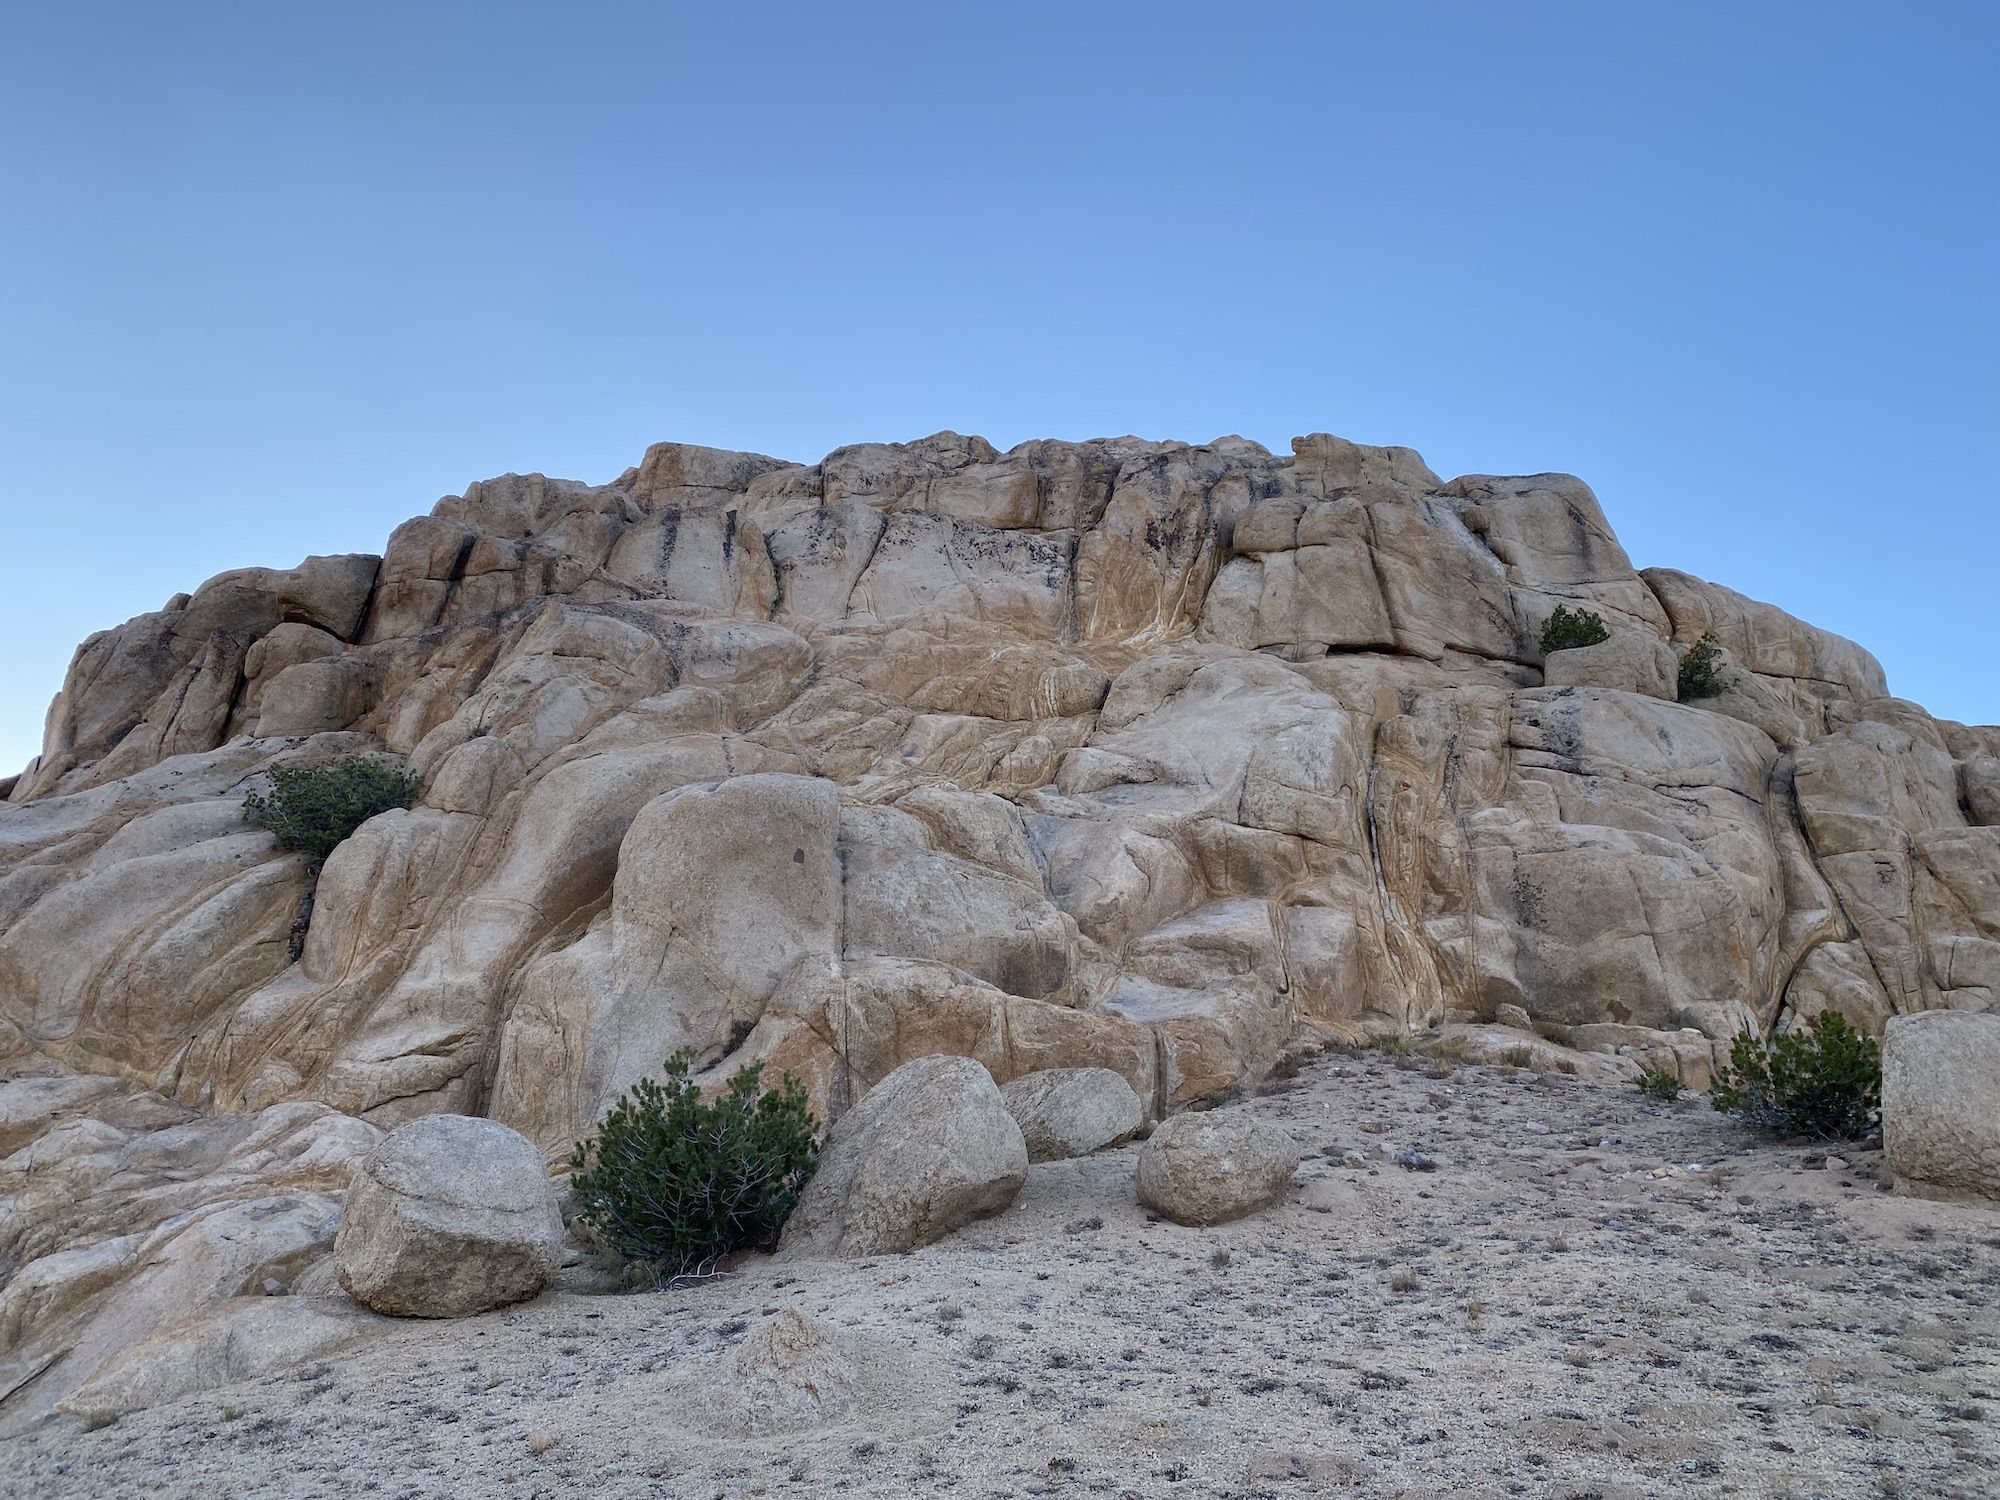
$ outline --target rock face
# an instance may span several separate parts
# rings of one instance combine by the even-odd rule
[[[1137,1169],[1137,1191],[1140,1204],[1182,1225],[1207,1226],[1232,1221],[1281,1200],[1301,1159],[1296,1141],[1282,1128],[1236,1112],[1184,1113],[1163,1123],[1141,1148]]]
[[[1886,1028],[1883,1051],[1882,1121],[1885,1151],[1899,1189],[1919,1196],[2000,1204],[2000,1015],[1936,1011],[1893,1018]]]
[[[914,1060],[893,1071],[836,1124],[827,1137],[816,1174],[808,1183],[786,1227],[780,1252],[815,1257],[858,1257],[909,1250],[931,1242],[961,1226],[1005,1210],[1024,1183],[1029,1160],[1022,1135],[986,1068],[966,1057],[929,1056]]]
[[[363,1160],[346,1195],[345,1214],[333,1251],[340,1283],[357,1301],[378,1312],[404,1317],[465,1317],[533,1297],[547,1285],[557,1268],[563,1234],[561,1215],[540,1154],[526,1138],[492,1120],[438,1114],[397,1129]]]
[[[1101,1068],[1047,1069],[1009,1082],[1002,1090],[1005,1105],[1021,1129],[1030,1163],[1083,1156],[1129,1140],[1144,1124],[1143,1106],[1127,1081],[1113,1070]]]
[[[87,1382],[59,1405],[61,1410],[91,1417],[112,1416],[176,1400],[187,1395],[271,1374],[303,1361],[333,1353],[393,1325],[342,1297],[256,1296],[232,1299],[207,1307],[150,1337]]]
[[[1665,701],[1676,701],[1679,658],[1667,643],[1655,635],[1625,629],[1598,644],[1552,652],[1544,661],[1544,684],[1549,687],[1599,688],[1640,694]]]
[[[1533,1027],[1505,1044],[1604,1077],[1667,1059],[1690,1081],[1733,1033],[1835,1008],[1872,1033],[1897,1014],[2000,1007],[2000,731],[1943,722],[1894,697],[1863,648],[1723,587],[1666,569],[1634,570],[1587,485],[1567,475],[1437,477],[1414,452],[1308,435],[1280,454],[1243,440],[988,443],[946,432],[911,444],[858,444],[810,464],[666,443],[606,485],[510,475],[475,485],[396,530],[382,553],[231,572],[83,644],[49,716],[44,753],[0,794],[0,1146],[0,1392],[8,1411],[58,1399],[104,1358],[272,1265],[323,1261],[345,1172],[380,1132],[438,1113],[497,1118],[559,1160],[620,1089],[687,1044],[715,1080],[754,1058],[795,1073],[833,1119],[910,1058],[956,1053],[1005,1081],[1055,1067],[1117,1071],[1156,1119],[1253,1082],[1302,1047],[1442,1023],[1490,1035],[1504,1005]],[[404,756],[425,783],[414,808],[371,819],[326,861],[300,959],[288,941],[309,874],[239,813],[272,768],[363,752]],[[235,1214],[226,1275],[167,1274],[156,1246]],[[1669,668],[1704,633],[1723,649],[1722,694],[1676,703]],[[1540,629],[1557,605],[1600,614],[1612,639],[1543,660]]]

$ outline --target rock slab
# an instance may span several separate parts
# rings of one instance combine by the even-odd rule
[[[1142,1147],[1136,1172],[1139,1204],[1178,1223],[1202,1227],[1233,1221],[1281,1200],[1301,1159],[1297,1144],[1284,1129],[1234,1112],[1184,1113],[1164,1122]]]
[[[2000,1204],[2000,1015],[1947,1011],[1932,1011],[1891,1018],[1886,1027],[1883,1049],[1882,1121],[1886,1155],[1899,1190],[1916,1196]]]
[[[977,1062],[965,1057],[927,1056],[903,1064],[878,1083],[829,1133],[816,1174],[804,1190],[783,1235],[780,1253],[814,1257],[859,1257],[910,1250],[929,1243],[966,1224],[1005,1211],[1025,1181],[1029,1157],[1023,1136],[990,1074]]]
[[[1601,643],[1549,653],[1544,666],[1544,682],[1549,687],[1591,687],[1635,693],[1667,701],[1676,700],[1679,661],[1672,649],[1656,637],[1635,631],[1617,631]]]
[[[339,1283],[358,1301],[378,1312],[405,1317],[451,1318],[468,1316],[534,1297],[549,1283],[558,1265],[564,1226],[540,1153],[524,1136],[492,1120],[436,1114],[395,1130],[362,1162],[347,1193],[344,1219],[334,1246]]]
[[[1086,1155],[1130,1140],[1143,1126],[1144,1112],[1137,1095],[1123,1076],[1108,1068],[1061,1068],[1037,1071],[1007,1083],[1002,1091],[1006,1106],[1021,1129],[1031,1164]]]

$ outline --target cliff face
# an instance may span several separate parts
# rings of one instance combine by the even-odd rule
[[[901,1061],[936,1050],[976,1055],[1001,1079],[1059,1063],[1116,1067],[1159,1115],[1239,1086],[1306,1045],[1448,1022],[1474,1054],[1526,1047],[1550,1066],[1617,1074],[1650,1062],[1704,1082],[1714,1044],[1833,1007],[1869,1029],[1908,1009],[2000,1007],[2000,730],[1938,721],[1888,692],[1868,652],[1771,607],[1672,570],[1635,572],[1586,485],[1566,475],[1439,480],[1414,453],[1310,436],[1279,457],[1253,443],[1033,442],[1004,453],[944,433],[914,444],[847,447],[810,466],[668,443],[604,487],[506,475],[398,528],[383,554],[232,573],[82,646],[50,717],[46,746],[0,814],[0,1142],[6,1214],[0,1391],[46,1406],[88,1370],[57,1343],[119,1345],[106,1298],[171,1311],[286,1257],[310,1266],[355,1146],[428,1111],[492,1114],[560,1154],[617,1092],[685,1043],[720,1073],[758,1056],[796,1071],[834,1113]],[[405,754],[426,783],[417,807],[371,820],[327,861],[301,960],[287,950],[307,872],[240,815],[267,768],[367,749]],[[210,1258],[169,1287],[179,1235],[263,1205],[216,1289]],[[1543,661],[1539,629],[1558,604],[1601,614],[1613,639]],[[1674,702],[1677,655],[1707,632],[1725,651],[1721,695]]]

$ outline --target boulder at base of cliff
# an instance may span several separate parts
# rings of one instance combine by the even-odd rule
[[[816,1173],[806,1187],[784,1233],[780,1252],[805,1256],[856,1257],[904,1251],[930,1243],[960,1226],[1006,1210],[1025,1181],[1028,1156],[1023,1136],[987,1069],[965,1057],[927,1056],[907,1062],[886,1076],[830,1130]]]
[[[393,1131],[365,1158],[349,1189],[335,1253],[340,1283],[353,1297],[376,1311],[398,1316],[446,1318],[467,1316],[534,1297],[549,1283],[559,1263],[563,1229],[555,1193],[538,1150],[523,1136],[496,1121],[455,1115],[432,1115]]]
[[[1048,1068],[1008,1082],[1002,1091],[1008,1110],[1022,1130],[1030,1162],[1044,1162],[1082,1156],[1123,1143],[1139,1132],[1145,1116],[1137,1095],[1123,1076],[1109,1068]]]
[[[1883,1043],[1882,1123],[1886,1155],[1899,1191],[1922,1197],[2000,1204],[2000,1015],[1934,1010],[1890,1018]]]
[[[1184,1113],[1162,1123],[1141,1149],[1137,1170],[1138,1199],[1142,1206],[1179,1223],[1204,1227],[1237,1219],[1280,1201],[1301,1159],[1297,1144],[1284,1129],[1234,1112]]]

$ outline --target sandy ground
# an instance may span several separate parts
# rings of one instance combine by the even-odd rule
[[[1630,1089],[1538,1074],[1360,1053],[1316,1062],[1278,1092],[1237,1106],[1285,1123],[1310,1153],[1286,1205],[1234,1225],[1202,1231],[1151,1220],[1133,1201],[1134,1147],[1035,1169],[1012,1210],[913,1255],[853,1263],[789,1263],[758,1256],[729,1276],[680,1290],[621,1295],[552,1294],[523,1307],[453,1324],[417,1324],[284,1377],[217,1390],[93,1429],[59,1417],[0,1449],[0,1495],[43,1497],[526,1497],[957,1496],[1276,1497],[2000,1496],[2000,1213],[1890,1196],[1878,1151],[1827,1164],[1823,1147],[1768,1142],[1692,1100],[1660,1105]],[[762,1324],[786,1309],[804,1310],[844,1343],[790,1427],[743,1436],[735,1361]]]

